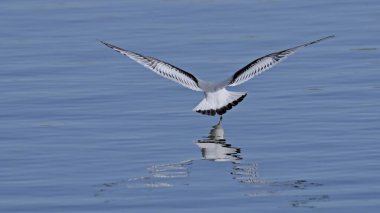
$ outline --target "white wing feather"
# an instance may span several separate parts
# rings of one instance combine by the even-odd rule
[[[335,37],[336,36],[332,35],[318,40],[301,45],[281,51],[269,54],[253,61],[235,73],[229,80],[228,86],[236,86],[241,84],[245,82],[267,70],[277,64],[288,56],[294,53],[299,49],[319,42],[324,40],[327,39]]]
[[[198,79],[190,73],[187,72],[168,63],[148,56],[144,56],[140,54],[120,48],[111,44],[101,41],[104,44],[114,50],[126,56],[163,77],[173,81],[180,84],[185,87],[197,91],[203,91],[198,85],[199,79]]]

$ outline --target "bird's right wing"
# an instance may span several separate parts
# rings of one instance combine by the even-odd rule
[[[172,65],[168,63],[148,56],[144,56],[140,54],[127,50],[118,47],[108,43],[101,41],[104,45],[126,56],[147,68],[160,75],[163,77],[173,81],[180,84],[185,87],[197,91],[204,91],[198,86],[199,80],[195,76],[190,73],[183,70]]]
[[[294,53],[301,48],[317,43],[326,39],[332,38],[336,36],[332,35],[318,40],[301,45],[281,51],[269,54],[253,61],[241,69],[237,71],[234,75],[227,80],[226,84],[229,86],[236,86],[241,84],[269,69],[280,62],[280,61],[284,59],[288,56]]]

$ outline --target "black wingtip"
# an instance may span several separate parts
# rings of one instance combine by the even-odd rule
[[[97,41],[103,44],[105,44],[107,43],[99,39],[97,39]]]
[[[335,35],[329,35],[331,36],[324,37],[320,39],[314,41],[301,45],[295,48],[302,47],[306,47],[310,45],[318,43],[327,39],[330,39],[335,37]]]
[[[334,35],[330,35],[326,37],[321,39],[322,40],[333,38],[337,37]]]
[[[327,36],[315,41],[315,42],[324,41],[322,40],[330,39],[336,37],[335,35],[329,35],[331,36]]]
[[[108,47],[112,48],[115,46],[113,45],[101,40],[97,40]]]
[[[128,51],[124,49],[111,44],[100,40],[101,43],[114,50],[119,52],[124,51]]]

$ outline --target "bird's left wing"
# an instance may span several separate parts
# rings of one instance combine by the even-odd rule
[[[108,43],[101,41],[104,45],[126,56],[163,77],[173,81],[180,84],[185,87],[197,91],[204,91],[198,86],[199,80],[195,76],[190,73],[185,71],[170,64],[166,62],[148,56],[144,56],[140,54],[127,50],[118,47]]]
[[[301,45],[281,51],[269,54],[253,61],[241,69],[237,71],[234,75],[227,80],[227,86],[236,86],[241,84],[245,82],[267,70],[277,64],[288,56],[294,53],[301,48],[304,47],[317,43],[326,39],[332,38],[336,36],[333,35],[331,36],[325,37],[318,40]]]

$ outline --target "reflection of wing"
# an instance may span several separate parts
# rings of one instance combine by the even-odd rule
[[[242,164],[236,165],[233,167],[233,171],[230,173],[232,174],[234,179],[242,183],[249,184],[265,183],[266,182],[258,177],[257,168],[257,164],[255,163],[251,163],[253,164]]]
[[[181,178],[188,177],[190,172],[190,169],[189,169],[192,164],[192,160],[185,160],[187,161],[175,162],[177,163],[159,164],[155,165],[147,169],[153,178],[166,178],[164,179],[173,178]]]
[[[163,77],[173,81],[180,84],[185,87],[197,91],[204,91],[198,87],[198,79],[190,73],[187,72],[170,64],[165,62],[148,56],[144,56],[140,54],[120,48],[111,44],[102,41],[102,43],[114,50],[126,56],[147,68],[160,75]]]
[[[193,160],[186,160],[182,161],[173,163],[161,164],[154,165],[148,168],[149,175],[137,177],[129,178],[115,182],[110,182],[99,185],[99,189],[95,194],[96,197],[104,196],[106,192],[109,193],[113,190],[129,188],[129,189],[138,188],[161,188],[174,187],[178,182],[174,180],[188,178],[190,173],[191,167],[193,163]]]
[[[228,86],[236,86],[241,84],[245,82],[267,70],[280,62],[281,60],[294,53],[301,48],[317,43],[326,39],[336,37],[332,35],[318,40],[301,45],[281,51],[269,54],[253,61],[235,73],[231,78]]]

